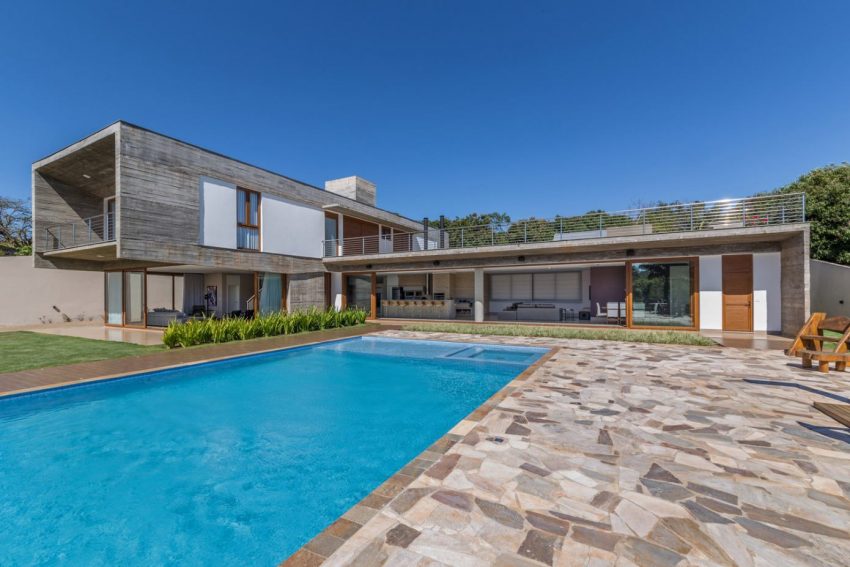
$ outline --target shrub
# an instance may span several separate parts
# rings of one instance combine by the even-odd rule
[[[233,341],[275,336],[360,325],[365,323],[366,313],[363,309],[349,309],[342,311],[331,309],[324,311],[314,307],[307,310],[286,313],[278,312],[260,316],[252,319],[230,318],[219,319],[209,318],[188,321],[184,323],[172,321],[165,330],[162,342],[169,348],[186,347],[209,343],[221,343]]]

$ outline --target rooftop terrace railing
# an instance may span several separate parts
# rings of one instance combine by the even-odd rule
[[[712,231],[791,224],[805,222],[805,194],[795,193],[649,207],[610,212],[596,211],[577,216],[559,216],[552,219],[530,219],[513,222],[449,228],[431,227],[424,231],[407,233],[403,232],[323,241],[323,257],[354,256],[452,249],[462,249],[506,245],[519,245],[601,238],[627,237],[660,234]]]
[[[42,233],[44,251],[53,251],[114,241],[116,237],[114,222],[114,212],[103,215],[97,215],[69,223],[53,225],[45,228]]]

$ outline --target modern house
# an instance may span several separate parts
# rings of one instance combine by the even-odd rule
[[[360,306],[377,318],[460,319],[615,325],[636,328],[719,329],[730,331],[793,333],[809,314],[809,233],[802,194],[725,200],[450,229],[441,221],[416,221],[376,207],[376,185],[358,177],[331,180],[322,189],[124,122],[117,122],[33,164],[34,254],[36,267],[103,271],[105,280],[104,316],[107,325],[162,326],[171,320],[203,315],[238,316],[311,306]]]

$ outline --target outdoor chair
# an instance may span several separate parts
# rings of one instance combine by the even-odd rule
[[[844,371],[850,358],[848,347],[850,340],[850,318],[841,316],[827,317],[825,313],[814,313],[800,330],[790,348],[785,351],[786,356],[801,356],[803,368],[812,368],[812,361],[817,361],[819,372],[829,373],[829,362],[834,362],[836,371]],[[826,345],[835,345],[830,349],[824,349]],[[824,333],[829,331],[834,335],[828,335]]]
[[[607,315],[608,323],[612,323],[612,319],[615,323],[619,324],[621,315],[620,310],[620,304],[617,302],[607,302]]]

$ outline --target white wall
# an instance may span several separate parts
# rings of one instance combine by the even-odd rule
[[[19,257],[0,257],[0,326],[34,325],[70,321],[103,321],[104,311],[104,272],[57,269],[34,269],[32,256]]]
[[[261,223],[262,239],[262,252],[276,253],[303,257],[318,258],[322,256],[322,242],[324,238],[325,211],[263,194],[261,201],[262,219]]]
[[[201,217],[199,241],[202,245],[233,249],[237,247],[237,220],[236,207],[237,203],[236,186],[232,184],[208,178],[202,177],[200,181],[200,213]]]
[[[781,331],[781,310],[782,306],[781,297],[781,252],[763,253],[753,255],[753,325],[754,331]]]
[[[846,266],[812,259],[810,264],[811,306],[811,312],[823,312],[830,316],[842,315],[850,317],[850,266]]]
[[[722,330],[722,311],[723,307],[722,292],[722,259],[720,255],[699,256],[699,308],[700,328]]]

